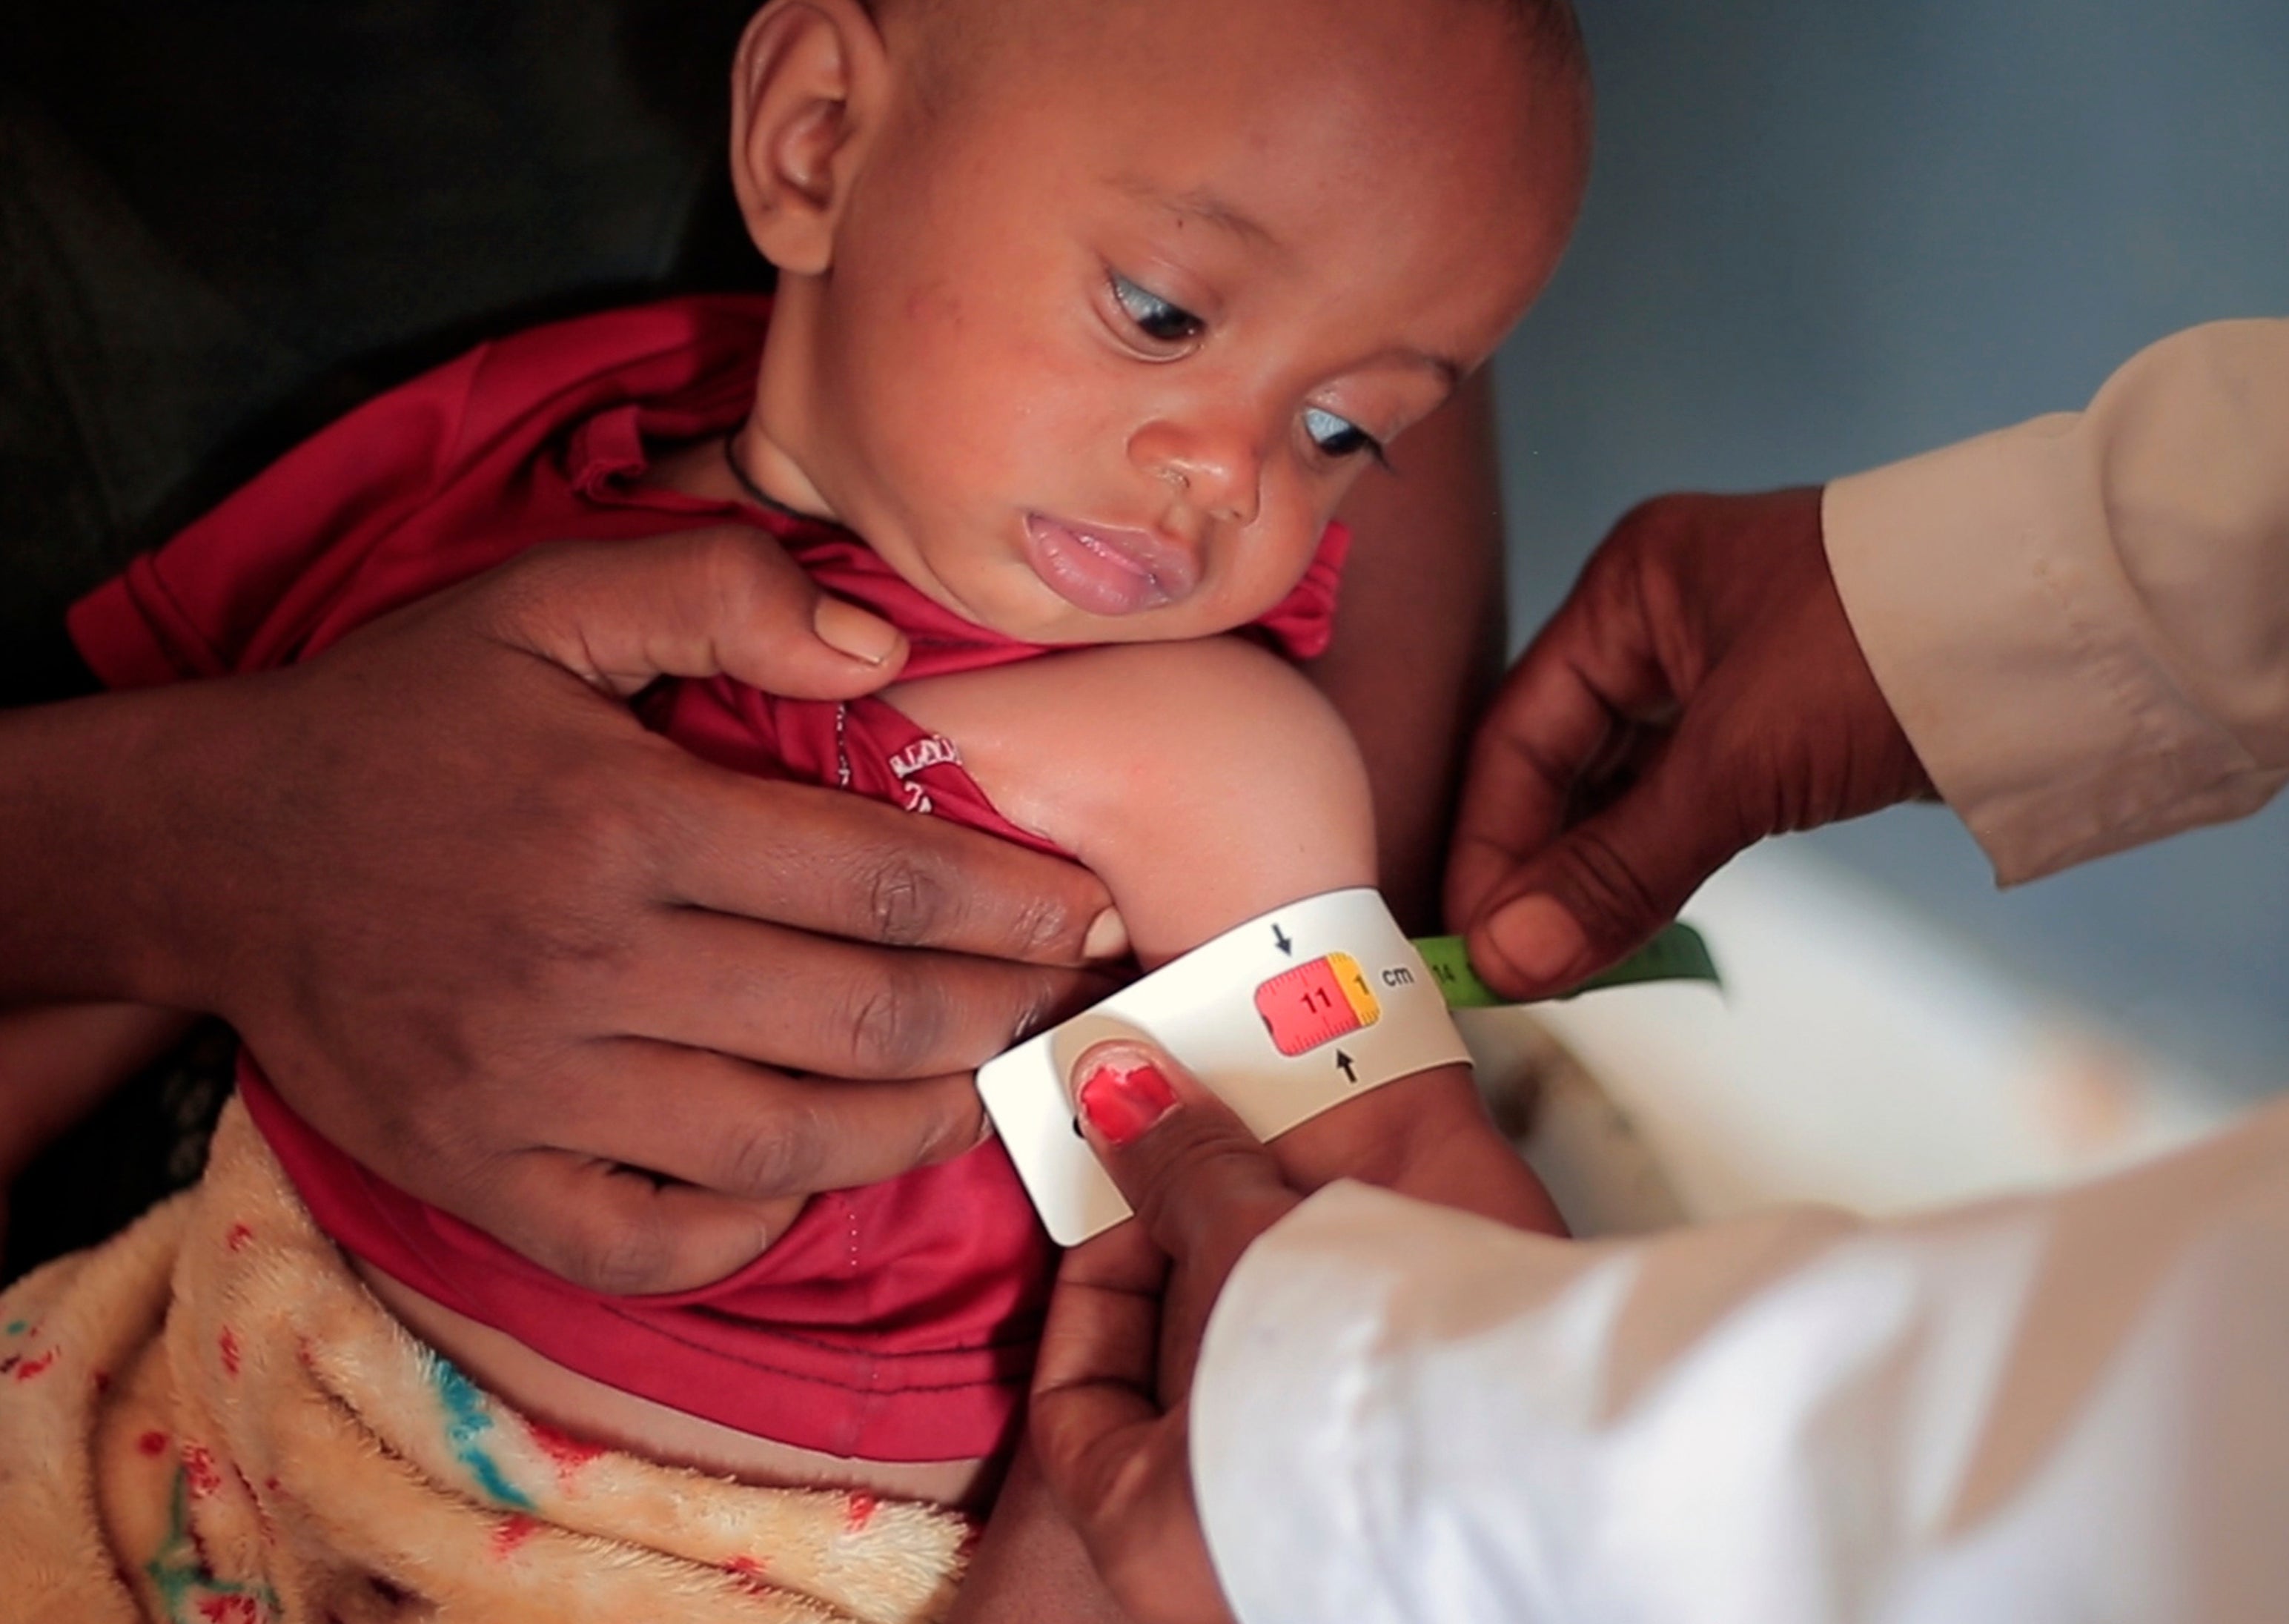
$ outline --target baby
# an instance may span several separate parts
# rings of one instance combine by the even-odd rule
[[[1280,903],[1375,880],[1368,786],[1341,721],[1288,663],[1326,646],[1347,537],[1330,518],[1352,477],[1487,358],[1551,270],[1579,199],[1587,113],[1576,38],[1559,0],[773,0],[749,24],[734,69],[733,179],[754,242],[779,271],[775,298],[681,300],[503,339],[353,414],[74,611],[88,661],[116,686],[286,665],[527,547],[569,536],[601,544],[728,517],[770,528],[823,585],[897,624],[911,653],[881,699],[784,701],[726,681],[660,684],[640,702],[658,731],[724,766],[859,791],[1077,857],[1104,879],[1147,969]],[[12,1381],[0,1413],[0,1580],[44,1574],[32,1617],[369,1617],[432,1606],[483,1616],[936,1617],[953,1594],[969,1525],[1012,1448],[1052,1257],[997,1146],[875,1186],[790,1204],[764,1256],[723,1282],[673,1296],[619,1299],[576,1289],[370,1174],[285,1106],[250,1054],[205,1185],[106,1247],[28,1278],[0,1302]],[[1278,1151],[1300,1180],[1361,1176],[1526,1225],[1555,1226],[1543,1192],[1485,1118],[1464,1068],[1393,1082],[1288,1134]]]

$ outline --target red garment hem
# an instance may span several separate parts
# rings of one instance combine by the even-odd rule
[[[583,1375],[686,1413],[790,1445],[843,1457],[905,1463],[976,1459],[995,1454],[1015,1442],[1039,1327],[1015,1328],[1009,1341],[969,1349],[902,1353],[867,1352],[742,1321],[726,1331],[740,1351],[709,1347],[690,1334],[690,1310],[674,1298],[615,1297],[571,1286],[535,1266],[487,1270],[488,1297],[479,1301],[423,1255],[438,1238],[405,1236],[383,1191],[395,1189],[355,1163],[352,1177],[312,1153],[320,1143],[251,1065],[241,1063],[241,1096],[321,1229],[331,1236],[395,1231],[405,1244],[391,1248],[393,1278],[457,1313],[530,1343],[533,1325],[564,1317],[569,1297],[582,1305],[580,1338],[535,1351]],[[427,1208],[435,1224],[459,1228],[481,1245],[483,1238],[450,1217]],[[705,1411],[691,1406],[693,1394],[706,1394]],[[802,1401],[804,1393],[817,1396],[818,1410]]]

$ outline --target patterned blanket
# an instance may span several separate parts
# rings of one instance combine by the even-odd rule
[[[410,1334],[366,1292],[304,1211],[236,1103],[224,1114],[204,1181],[103,1246],[52,1262],[0,1295],[0,1612],[31,1624],[98,1624],[148,1619],[201,1624],[404,1619],[742,1620],[748,1624],[921,1624],[950,1605],[972,1527],[955,1512],[860,1494],[746,1485],[588,1445],[518,1415]]]

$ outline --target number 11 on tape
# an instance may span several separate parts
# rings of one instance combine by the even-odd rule
[[[1280,1054],[1291,1058],[1374,1024],[1381,1017],[1380,1007],[1356,960],[1345,952],[1333,952],[1286,971],[1259,984],[1253,994],[1255,1006]]]

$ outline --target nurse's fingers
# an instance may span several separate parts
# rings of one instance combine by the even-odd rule
[[[1172,1262],[1164,1301],[1156,1390],[1162,1404],[1173,1406],[1188,1394],[1208,1316],[1232,1270],[1249,1245],[1301,1199],[1270,1154],[1221,1101],[1165,1054],[1140,1042],[1120,1041],[1094,1046],[1080,1056],[1071,1073],[1083,1134],[1140,1218],[1138,1226]]]
[[[1146,1044],[1125,1041],[1097,1045],[1081,1055],[1071,1073],[1084,1135],[1140,1217],[1068,1254],[1053,1302],[1035,1381],[1031,1437],[1045,1477],[1115,1597],[1143,1624],[1219,1624],[1230,1616],[1209,1562],[1189,1473],[1186,1394],[1209,1308],[1241,1252],[1299,1200],[1267,1152],[1222,1103],[1164,1054]],[[1165,1286],[1156,1252],[1167,1254]]]
[[[1445,904],[1453,927],[1468,931],[1472,960],[1498,992],[1516,1000],[1563,991],[1650,938],[1710,875],[1743,848],[1771,834],[1810,828],[1933,792],[1933,786],[1861,649],[1828,563],[1818,489],[1738,496],[1675,495],[1640,505],[1599,545],[1574,591],[1506,682],[1478,734],[1450,863]]]
[[[1222,1102],[1161,1051],[1141,1042],[1117,1040],[1094,1046],[1081,1054],[1072,1069],[1072,1082],[1085,1137],[1153,1241],[1182,1270],[1203,1273],[1217,1286],[1248,1243],[1299,1202],[1271,1154]]]
[[[1632,725],[1619,713],[1575,651],[1551,640],[1586,634],[1579,617],[1552,624],[1506,678],[1473,738],[1452,840],[1444,893],[1445,914],[1458,924],[1475,917],[1488,896],[1527,861],[1559,839]]]
[[[1456,927],[1478,917],[1490,896],[1519,866],[1555,841],[1579,813],[1583,796],[1615,767],[1635,729],[1663,717],[1679,698],[1663,656],[1678,640],[1658,621],[1631,541],[1640,517],[1633,513],[1592,557],[1567,599],[1505,677],[1473,739],[1451,845],[1445,893],[1445,912]]]
[[[1036,1371],[1027,1437],[1044,1480],[1114,1598],[1137,1624],[1222,1624],[1231,1617],[1214,1577],[1191,1485],[1186,1407],[1164,1412],[1154,1397],[1160,1262],[1137,1224],[1124,1226],[1068,1254],[1053,1298]]]
[[[1216,1579],[1192,1491],[1184,1409],[1149,1420],[1087,1410],[1085,1392],[1052,1392],[1036,1399],[1031,1437],[1052,1496],[1080,1537],[1107,1589],[1136,1624],[1226,1624],[1232,1616]]]

